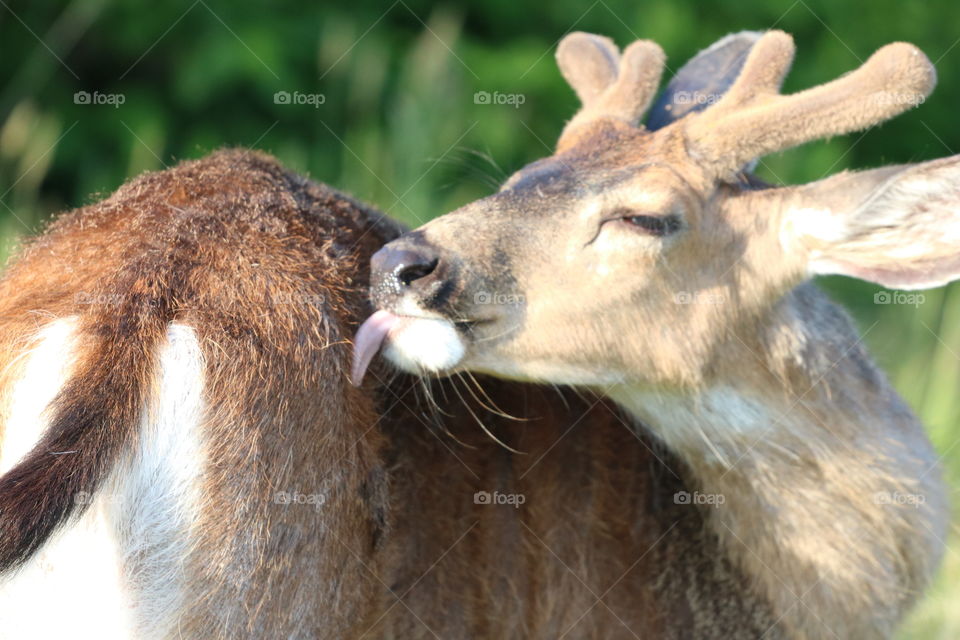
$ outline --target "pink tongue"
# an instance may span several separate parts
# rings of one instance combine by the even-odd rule
[[[380,310],[371,315],[359,328],[354,340],[354,354],[351,375],[351,381],[354,386],[360,386],[361,382],[370,363],[382,345],[390,330],[400,318],[387,311]]]

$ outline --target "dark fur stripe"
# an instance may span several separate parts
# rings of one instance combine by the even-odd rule
[[[0,572],[22,564],[67,520],[83,511],[87,502],[75,499],[82,492],[93,495],[112,468],[139,421],[156,349],[163,334],[165,322],[162,302],[127,293],[123,298],[128,301],[109,315],[91,315],[78,329],[78,344],[82,344],[85,336],[93,337],[93,342],[79,357],[76,369],[55,400],[52,421],[38,444],[23,460],[0,479]],[[127,292],[138,285],[128,273]]]

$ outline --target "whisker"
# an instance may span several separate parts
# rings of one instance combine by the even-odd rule
[[[429,377],[423,376],[417,376],[428,400],[428,405],[430,410],[446,417],[453,417],[453,415],[444,411],[437,402],[433,394],[433,390],[430,384],[432,381]]]
[[[508,174],[496,162],[490,154],[466,147],[459,146],[455,148],[442,157],[434,158],[429,158],[425,161],[449,166],[462,170],[489,188],[494,191],[498,190]],[[467,160],[469,155],[483,160],[485,164],[480,166]],[[441,185],[444,190],[462,182],[456,181]],[[485,170],[487,166],[492,167],[497,175]]]
[[[570,410],[570,406],[565,394],[559,385],[555,384],[549,385],[555,390],[557,394],[560,398],[566,410],[568,411]]]
[[[461,440],[450,431],[445,422],[440,416],[454,417],[453,415],[444,412],[434,398],[432,390],[430,386],[431,379],[425,376],[417,376],[419,382],[427,399],[427,405],[430,411],[430,418],[435,427],[442,431],[446,435],[459,444],[470,449],[475,449],[476,447]]]
[[[511,333],[519,329],[522,325],[522,323],[518,323],[515,325],[507,329],[502,333],[487,337],[476,340],[477,343],[498,339]]]
[[[501,417],[518,422],[526,422],[530,419],[513,416],[501,410],[485,391],[473,375],[468,371],[463,372],[483,396],[486,402],[480,399],[473,391],[471,387],[467,384],[467,388],[476,401],[485,409],[490,412]]]
[[[496,437],[475,413],[456,387],[452,382],[451,386],[452,390],[456,393],[467,410],[484,432],[495,442],[507,450],[520,455],[526,455],[525,453],[517,450],[509,446]]]

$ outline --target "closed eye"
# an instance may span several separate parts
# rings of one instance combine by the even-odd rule
[[[637,214],[630,211],[624,211],[628,215],[623,215],[613,218],[649,235],[659,237],[663,237],[674,233],[678,231],[682,228],[682,222],[679,216],[675,214],[659,215]]]

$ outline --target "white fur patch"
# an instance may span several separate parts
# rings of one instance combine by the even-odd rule
[[[449,320],[433,318],[425,318],[403,317],[390,332],[384,354],[386,358],[402,369],[412,372],[439,372],[456,366],[465,356],[465,345],[457,330]]]
[[[33,347],[21,356],[26,359],[22,375],[9,391],[11,399],[8,421],[1,433],[4,439],[0,443],[0,475],[4,474],[19,462],[36,444],[46,430],[48,416],[44,415],[44,411],[63,385],[74,360],[73,346],[76,322],[71,318],[54,321],[39,332]]]
[[[672,450],[681,452],[692,450],[710,452],[715,460],[728,466],[743,448],[743,440],[752,441],[786,418],[757,398],[751,398],[731,387],[723,386],[707,389],[696,395],[676,394],[664,391],[643,389],[631,386],[622,386],[611,389],[608,395],[625,408],[667,444]]]
[[[165,638],[177,628],[180,612],[191,604],[185,601],[186,560],[190,550],[192,524],[198,520],[202,495],[200,482],[206,460],[201,431],[204,409],[204,364],[201,349],[194,330],[189,326],[173,324],[168,327],[167,342],[160,354],[157,394],[141,422],[139,448],[129,466],[122,466],[115,475],[117,521],[123,532],[123,561],[128,587],[134,595],[138,638]]]
[[[130,606],[121,587],[118,544],[105,501],[94,497],[85,516],[58,533],[21,569],[0,579],[0,639],[82,637],[122,638],[130,635]],[[26,362],[22,375],[11,388],[12,398],[8,422],[5,426],[0,471],[6,472],[34,447],[48,426],[47,408],[66,381],[75,356],[75,319],[61,319],[50,324],[39,333],[36,345],[25,354]],[[78,500],[88,500],[89,496],[78,496]]]
[[[80,519],[65,525],[24,567],[0,579],[0,640],[28,638],[166,638],[176,633],[179,612],[190,604],[184,600],[184,562],[189,550],[189,528],[197,518],[200,474],[205,463],[199,430],[202,413],[203,363],[197,339],[191,327],[172,325],[159,359],[161,369],[132,459],[122,462],[96,494],[75,497],[91,504]],[[3,449],[4,461],[22,456],[24,443],[35,442],[47,426],[46,407],[65,382],[74,349],[73,321],[60,320],[43,330],[40,343],[31,352],[22,377],[13,387],[14,397]]]

